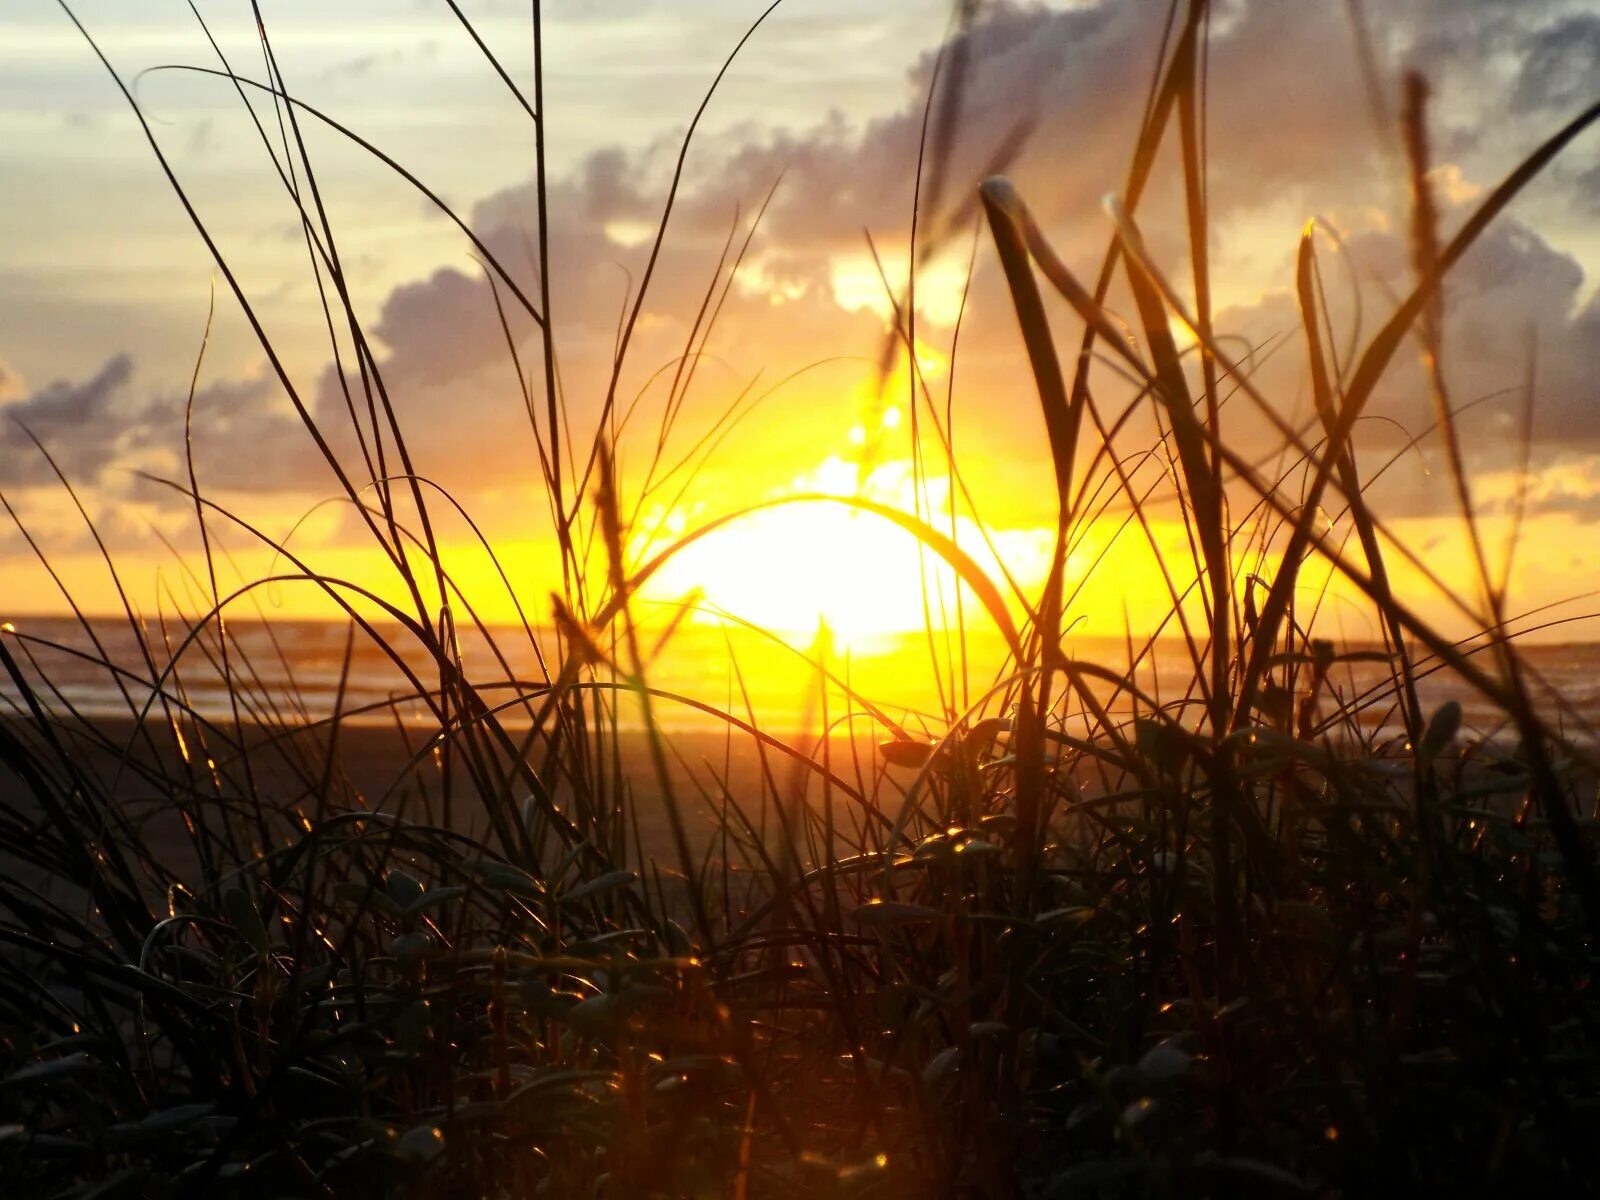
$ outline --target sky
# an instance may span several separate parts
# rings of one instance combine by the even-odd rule
[[[634,410],[617,451],[639,551],[741,506],[797,492],[856,492],[911,508],[911,375],[903,356],[878,388],[890,294],[904,294],[921,124],[938,48],[953,26],[944,0],[785,0],[748,38],[700,121],[617,392]],[[67,494],[29,435],[47,447],[116,555],[123,585],[141,607],[195,603],[199,536],[190,501],[148,479],[185,477],[185,406],[193,381],[193,461],[202,492],[271,537],[382,592],[382,566],[114,82],[58,4],[15,0],[0,13],[0,492],[84,608],[112,608],[117,592]],[[1600,10],[1582,0],[1365,0],[1378,97],[1366,89],[1347,4],[1230,0],[1215,5],[1208,54],[1208,181],[1218,330],[1260,353],[1259,385],[1286,414],[1306,411],[1307,379],[1292,288],[1295,246],[1309,219],[1317,220],[1340,341],[1357,343],[1410,281],[1404,188],[1392,126],[1403,67],[1430,79],[1434,192],[1447,230],[1540,140],[1600,94]],[[1102,198],[1119,188],[1161,39],[1165,0],[981,6],[941,194],[917,219],[936,250],[917,272],[919,373],[950,420],[961,478],[935,463],[924,500],[940,511],[964,487],[957,539],[990,571],[1035,583],[1047,559],[1055,502],[1037,402],[991,243],[972,218],[977,181],[1004,168],[1067,264],[1091,277],[1111,233]],[[542,618],[557,577],[538,455],[507,333],[535,396],[543,396],[536,333],[500,280],[507,326],[475,247],[437,207],[358,145],[306,117],[307,146],[350,289],[417,465],[475,524],[444,510],[439,533],[491,618],[511,616],[513,592]],[[1524,494],[1512,609],[1531,610],[1589,592],[1600,575],[1600,134],[1581,135],[1464,260],[1446,295],[1445,356],[1474,492],[1496,553]],[[607,389],[621,311],[635,297],[684,134],[713,77],[765,5],[736,0],[549,3],[544,26],[553,322],[573,439],[587,446]],[[136,96],[160,148],[260,320],[297,394],[345,463],[361,464],[300,221],[243,101],[223,79],[163,67],[217,65],[207,29],[239,74],[263,77],[262,52],[248,3],[167,1],[81,0],[71,7]],[[532,123],[441,0],[264,1],[261,12],[287,89],[401,162],[453,210],[529,296],[537,294]],[[836,624],[883,630],[921,619],[916,550],[892,529],[835,509],[794,508],[738,523],[688,552],[656,581],[661,599],[702,588],[713,602],[762,623],[799,630],[825,611]],[[1437,437],[1406,445],[1432,418],[1413,352],[1396,370],[1357,437],[1364,463],[1394,462],[1372,491],[1395,536],[1464,593],[1466,560]],[[1164,601],[1149,564],[1107,516],[1074,551],[1082,628],[1106,633],[1159,620]],[[531,31],[526,4],[461,3],[510,76],[531,93]],[[19,530],[0,532],[8,613],[60,611],[66,603]],[[1139,220],[1158,260],[1185,261],[1173,174],[1161,170]],[[706,295],[726,291],[653,475],[661,419]],[[283,562],[239,528],[218,531],[235,581],[274,572]],[[324,611],[312,588],[264,588],[265,603],[287,613]],[[1461,624],[1433,589],[1402,571],[1424,609]],[[670,473],[710,430],[720,439],[703,466]],[[1229,435],[1266,454],[1266,434],[1241,413]],[[1531,378],[1534,402],[1525,481],[1520,433]],[[1176,513],[1157,517],[1155,535],[1182,550]],[[493,544],[512,583],[503,589],[473,529]],[[1343,599],[1353,637],[1372,632],[1358,605]],[[1053,314],[1063,346],[1078,334],[1064,309]],[[730,282],[725,254],[749,244]],[[277,117],[253,95],[270,139]]]

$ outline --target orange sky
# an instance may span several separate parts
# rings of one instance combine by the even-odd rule
[[[752,37],[705,116],[620,381],[619,411],[637,405],[619,444],[626,502],[638,506],[637,555],[742,505],[797,492],[856,493],[912,510],[913,387],[903,357],[880,390],[877,367],[890,307],[879,270],[904,294],[918,131],[945,4],[858,5],[787,3]],[[26,0],[0,18],[0,416],[26,421],[81,489],[140,604],[198,603],[197,536],[192,508],[135,472],[182,478],[184,403],[216,272],[116,93],[53,4]],[[971,67],[941,195],[925,197],[919,232],[937,246],[916,277],[919,361],[927,414],[950,414],[961,485],[956,538],[989,572],[1035,587],[1048,560],[1054,500],[1035,396],[986,232],[975,237],[968,198],[1008,138],[1018,147],[1006,166],[1065,259],[1089,276],[1110,232],[1100,198],[1117,187],[1158,44],[1162,4],[1072,4],[997,10],[970,35]],[[1304,352],[1264,353],[1299,322],[1290,294],[1295,240],[1313,215],[1349,249],[1350,274],[1323,240],[1340,339],[1360,340],[1408,279],[1397,165],[1374,125],[1342,6],[1250,0],[1220,6],[1211,44],[1210,187],[1219,330],[1264,352],[1257,379],[1283,414],[1305,413]],[[417,463],[492,539],[511,593],[461,518],[438,506],[447,564],[490,619],[514,616],[512,593],[541,620],[558,577],[536,446],[485,273],[460,230],[348,141],[316,129],[308,141],[356,302]],[[1531,362],[1537,402],[1513,608],[1535,608],[1589,590],[1599,497],[1596,345],[1600,345],[1600,139],[1587,134],[1465,261],[1447,300],[1446,349],[1456,397],[1480,402],[1461,423],[1477,492],[1497,554],[1518,492],[1518,429]],[[683,129],[720,62],[760,7],[723,2],[558,7],[548,30],[554,319],[573,442],[586,447],[605,394],[620,312],[636,293]],[[376,4],[274,6],[271,33],[290,88],[384,146],[443,197],[534,295],[532,140],[525,118],[447,13]],[[1454,222],[1524,151],[1592,97],[1600,24],[1581,4],[1426,3],[1369,4],[1389,91],[1400,64],[1420,65],[1435,83],[1436,194]],[[302,401],[364,480],[303,237],[240,99],[215,81],[162,73],[138,81],[154,130],[264,323]],[[735,614],[800,634],[824,616],[846,637],[911,626],[954,593],[899,531],[836,505],[781,509],[728,527],[662,571],[649,597],[675,600],[694,589]],[[394,596],[395,583],[313,448],[228,289],[218,280],[216,317],[195,393],[195,465],[205,494],[328,571]],[[1107,514],[1068,560],[1082,631],[1148,630],[1171,607],[1146,545]],[[61,489],[13,421],[0,436],[0,487],[83,605],[105,610],[116,594]],[[1455,587],[1471,590],[1435,438],[1398,457],[1373,494],[1399,538]],[[125,78],[163,61],[210,62],[193,21],[101,2],[79,10]],[[1382,464],[1430,420],[1417,370],[1405,365],[1360,433],[1364,464]],[[58,611],[64,604],[17,534],[0,536],[8,613]],[[1140,219],[1157,257],[1183,262],[1172,176],[1159,174]],[[283,560],[217,519],[225,584],[284,569]],[[467,6],[518,79],[527,76],[525,17]],[[923,414],[924,502],[948,527],[949,469]],[[242,70],[260,61],[236,5],[201,7]],[[544,393],[534,328],[512,311],[512,338],[535,397]],[[269,612],[327,612],[303,584],[261,590]],[[1235,405],[1228,429],[1242,447],[1270,451],[1267,435]],[[1153,507],[1157,543],[1183,556],[1177,511]],[[1327,611],[1353,637],[1371,634],[1359,605],[1336,597]],[[1443,620],[1449,606],[1403,567],[1408,595]],[[696,443],[728,411],[740,414],[702,465]],[[703,343],[694,331],[709,288],[717,324]],[[681,406],[652,474],[662,414]],[[1062,345],[1076,344],[1077,325],[1053,311]],[[697,347],[692,374],[673,369],[686,344]],[[1121,452],[1150,435],[1135,423]]]

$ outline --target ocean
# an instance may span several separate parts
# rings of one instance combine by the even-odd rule
[[[0,635],[45,708],[90,720],[123,719],[154,707],[155,683],[208,720],[230,720],[235,698],[245,719],[291,723],[328,717],[338,705],[346,720],[360,724],[428,723],[432,717],[419,691],[438,685],[438,670],[402,628],[382,627],[382,644],[342,623],[307,620],[229,623],[230,669],[238,684],[231,699],[214,635],[188,641],[185,627],[147,622],[142,643],[125,618],[76,621],[55,616],[14,619]],[[835,679],[825,700],[831,720],[846,712],[843,684],[899,721],[940,733],[946,722],[936,714],[972,708],[1001,676],[1004,648],[994,635],[969,631],[965,655],[952,637],[919,633],[876,635],[820,648],[804,639],[788,642],[737,625],[683,624],[658,648],[652,635],[642,634],[658,724],[670,730],[701,731],[722,728],[724,712],[776,732],[814,727],[825,711],[818,670],[804,656],[820,657]],[[555,645],[551,631],[500,627],[459,634],[462,664],[490,703],[504,704],[507,724],[525,723],[547,674],[535,648]],[[1600,722],[1600,643],[1524,645],[1520,650],[1544,712],[1580,741]],[[1336,665],[1322,707],[1364,699],[1359,720],[1370,730],[1393,731],[1387,664],[1364,658]],[[1499,711],[1452,671],[1436,669],[1423,657],[1419,690],[1426,710],[1453,699],[1462,703],[1468,735],[1491,738],[1504,734]],[[1147,698],[1176,706],[1193,674],[1182,642],[1161,641],[1136,674]],[[1074,658],[1124,672],[1128,645],[1117,639],[1079,638],[1067,644]],[[15,679],[0,679],[0,709],[16,715],[24,709]],[[639,726],[638,705],[629,697],[619,702],[618,719],[623,728]],[[1492,655],[1479,652],[1477,660],[1491,667]]]

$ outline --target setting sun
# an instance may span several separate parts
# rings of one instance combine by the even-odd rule
[[[758,512],[730,525],[685,551],[662,572],[657,592],[683,592],[697,585],[711,604],[768,629],[792,635],[816,630],[820,620],[842,640],[919,628],[924,618],[917,543],[903,531],[875,516],[820,502]],[[928,561],[931,578],[936,563]]]
[[[923,628],[955,626],[954,572],[906,530],[874,514],[819,499],[755,511],[724,526],[675,555],[652,580],[646,595],[663,600],[697,591],[712,606],[767,629],[794,637],[808,635],[824,623],[839,643],[848,645]],[[814,470],[796,476],[789,487],[765,499],[801,494],[847,498],[859,494],[912,513],[916,508],[909,459],[884,461],[858,486],[858,464],[831,457]],[[1047,564],[1052,532],[1039,529],[992,531],[989,539],[1004,548],[1008,570],[1025,586],[1036,584]],[[956,541],[995,582],[1003,581],[998,561],[972,519],[960,515],[956,522]],[[929,524],[948,534],[948,478],[928,479],[923,489],[923,513]],[[692,524],[681,519],[662,523],[679,533]]]

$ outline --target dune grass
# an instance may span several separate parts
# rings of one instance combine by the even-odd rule
[[[1555,132],[1443,242],[1429,201],[1425,88],[1408,83],[1403,124],[1413,190],[1415,284],[1352,357],[1332,345],[1314,232],[1305,234],[1295,281],[1315,419],[1292,426],[1212,330],[1203,125],[1205,2],[1195,0],[1151,33],[1160,64],[1096,278],[1076,279],[1004,177],[947,203],[945,169],[965,64],[958,35],[929,99],[913,263],[979,221],[980,256],[1003,269],[1019,327],[1018,368],[1034,380],[1061,512],[1051,571],[1037,595],[990,576],[954,539],[957,510],[981,503],[953,485],[948,511],[817,496],[894,524],[962,587],[931,598],[927,647],[948,694],[932,736],[816,659],[821,728],[845,720],[851,736],[777,737],[756,713],[705,707],[758,768],[690,787],[647,675],[660,631],[637,615],[642,583],[719,518],[639,562],[629,552],[646,501],[708,461],[737,405],[677,463],[662,452],[743,253],[736,235],[704,298],[658,429],[628,432],[657,463],[645,485],[616,472],[624,364],[673,211],[669,195],[593,427],[578,427],[558,386],[543,155],[542,34],[535,2],[532,96],[454,9],[538,136],[537,287],[473,243],[502,308],[562,561],[559,595],[517,593],[523,645],[506,644],[451,579],[435,516],[457,504],[418,473],[355,304],[301,125],[331,126],[359,153],[382,151],[291,95],[262,24],[265,78],[246,79],[221,55],[204,70],[234,85],[294,206],[348,397],[356,457],[336,454],[152,134],[150,144],[307,430],[407,599],[392,603],[330,573],[178,479],[203,538],[198,611],[125,612],[141,661],[120,662],[81,613],[83,640],[128,701],[125,726],[81,719],[33,662],[46,648],[23,628],[0,639],[18,711],[0,725],[0,761],[30,799],[0,812],[0,1188],[14,1196],[951,1196],[1576,1194],[1595,1173],[1597,921],[1593,746],[1549,719],[1542,683],[1514,647],[1506,586],[1480,548],[1478,594],[1439,593],[1487,632],[1467,644],[1449,638],[1390,586],[1389,558],[1428,573],[1368,505],[1351,434],[1386,370],[1413,338],[1435,348],[1446,274],[1505,205],[1600,109]],[[263,671],[225,624],[269,583],[223,591],[212,544],[221,529],[277,548],[275,583],[317,588],[348,615],[344,679],[359,642],[388,658],[427,717],[385,797],[362,792],[342,772],[346,685],[325,718],[260,685]],[[1181,513],[1193,554],[1161,561],[1172,616],[1116,663],[1077,657],[1068,557],[1095,524],[1159,545],[1150,523],[1159,506]],[[1300,573],[1319,557],[1366,595],[1385,644],[1353,650],[1323,639]],[[1148,254],[1139,204],[1162,156],[1175,157],[1191,250],[1181,279]],[[1508,739],[1463,739],[1458,705],[1423,711],[1417,680],[1452,671],[1503,713]],[[934,466],[961,479],[947,403],[914,376],[919,482]],[[989,622],[1006,642],[1006,668],[967,692],[963,630]],[[1143,686],[1159,636],[1179,639],[1193,671],[1179,695]],[[1260,460],[1229,435],[1240,409],[1276,426],[1281,452]],[[197,712],[184,679],[209,672],[228,684],[228,718]],[[899,295],[883,361],[916,342],[914,294]],[[1132,456],[1117,439],[1136,414],[1155,413],[1160,443]],[[498,671],[468,670],[458,629],[492,646]],[[1354,660],[1382,663],[1384,682],[1360,692],[1341,683]],[[1110,408],[1093,371],[1117,372],[1137,394]],[[1481,548],[1459,452],[1450,454],[1464,521]],[[1437,371],[1438,435],[1454,447],[1453,408]],[[1118,280],[1136,303],[1132,328],[1105,308]],[[1073,352],[1049,318],[1057,297],[1074,313]],[[523,364],[514,322],[537,328],[537,363]],[[843,761],[870,727],[873,762]],[[997,167],[1016,139],[995,131]],[[512,669],[531,650],[539,678]]]

